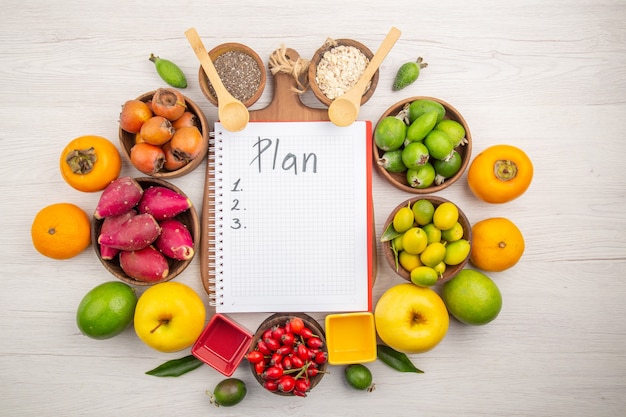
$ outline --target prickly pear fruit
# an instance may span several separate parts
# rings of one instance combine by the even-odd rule
[[[152,186],[145,190],[137,208],[140,213],[148,213],[154,216],[157,221],[161,221],[167,219],[172,218],[190,208],[192,204],[188,198],[168,188],[159,186]]]
[[[182,222],[175,219],[170,219],[160,222],[161,232],[154,245],[167,257],[178,260],[187,260],[193,258],[194,254],[194,243],[191,234]]]
[[[153,243],[159,235],[161,230],[159,224],[151,214],[138,214],[120,225],[120,227],[107,233],[101,233],[97,240],[99,244],[125,251],[139,250]]]
[[[127,275],[139,281],[149,282],[158,281],[167,277],[169,273],[169,269],[168,262],[164,255],[151,245],[142,249],[134,251],[124,251],[120,252],[120,266]]]
[[[143,190],[140,184],[132,177],[121,177],[113,181],[103,190],[94,213],[95,219],[102,219],[106,217],[114,216],[122,214],[130,210],[137,205],[143,194]]]

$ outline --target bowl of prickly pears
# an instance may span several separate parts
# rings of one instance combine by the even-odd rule
[[[428,194],[440,191],[450,186],[460,178],[470,162],[472,142],[471,134],[467,123],[459,111],[445,101],[433,97],[417,96],[402,100],[389,107],[378,120],[373,133],[373,156],[375,165],[379,173],[391,184],[401,190],[415,194]]]
[[[130,161],[133,166],[143,174],[162,179],[176,178],[185,175],[198,167],[207,153],[209,144],[209,124],[199,106],[175,88],[160,88],[124,102],[120,115],[119,130],[119,140],[123,155]]]
[[[470,222],[462,210],[453,202],[444,198],[435,196],[417,196],[401,202],[389,215],[385,223],[381,237],[383,257],[396,274],[406,280],[423,287],[430,287],[450,280],[467,264],[471,250],[472,232]]]
[[[263,321],[254,335],[248,352],[246,356],[252,373],[259,384],[269,391],[278,395],[306,397],[308,392],[312,390],[321,380],[326,370],[328,363],[328,355],[325,332],[318,322],[310,316],[302,313],[277,313]]]
[[[149,177],[134,178],[127,176],[118,178],[109,184],[102,192],[92,218],[92,244],[98,258],[107,270],[119,279],[129,284],[140,286],[147,286],[171,280],[177,276],[189,265],[195,254],[199,244],[200,228],[198,215],[191,201],[182,190],[165,180]]]

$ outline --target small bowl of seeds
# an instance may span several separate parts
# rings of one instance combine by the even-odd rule
[[[357,83],[373,56],[372,52],[364,45],[354,40],[348,39],[338,39],[334,40],[329,38],[315,53],[309,64],[308,75],[310,87],[314,95],[325,105],[330,105],[334,99],[343,95]],[[361,105],[365,104],[372,96],[376,88],[379,78],[378,69],[373,76],[368,87],[362,96]]]
[[[262,95],[266,84],[266,71],[265,66],[259,55],[248,46],[238,43],[224,43],[213,48],[208,53],[224,86],[229,93],[248,107],[252,106]],[[202,67],[199,67],[199,82],[201,90],[205,96],[213,105],[218,106],[218,101],[215,91]]]

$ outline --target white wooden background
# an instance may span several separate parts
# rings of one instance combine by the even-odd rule
[[[431,1],[323,1],[311,2],[238,0],[164,2],[4,0],[0,30],[0,179],[2,229],[0,233],[0,416],[190,416],[207,415],[320,416],[617,416],[626,414],[626,201],[624,117],[626,113],[626,4],[623,0]],[[37,211],[48,204],[68,201],[92,213],[98,194],[80,193],[64,183],[58,169],[58,155],[69,140],[84,134],[104,135],[117,143],[118,115],[122,102],[163,85],[147,58],[151,52],[179,63],[191,83],[184,93],[200,105],[212,124],[218,112],[202,95],[197,82],[198,61],[183,35],[187,27],[196,27],[208,48],[227,41],[247,43],[265,59],[283,44],[310,58],[327,37],[357,39],[375,51],[392,24],[403,34],[382,66],[380,82],[373,98],[362,109],[360,117],[374,121],[393,103],[413,95],[442,97],[463,113],[474,137],[474,155],[492,144],[509,143],[527,151],[537,171],[526,195],[503,206],[479,202],[467,189],[466,178],[439,194],[456,202],[473,222],[500,215],[513,220],[523,232],[528,246],[520,263],[508,271],[491,274],[503,293],[504,305],[499,319],[484,327],[466,327],[453,320],[445,340],[430,353],[410,357],[426,374],[400,374],[378,361],[370,364],[378,389],[373,393],[356,392],[344,384],[341,367],[334,367],[307,399],[277,397],[260,389],[245,366],[234,374],[248,383],[249,395],[235,408],[212,409],[205,395],[223,376],[207,366],[174,380],[144,376],[145,370],[188,353],[161,354],[141,344],[132,329],[113,339],[96,342],[81,335],[75,325],[75,309],[86,291],[111,278],[90,248],[72,260],[54,261],[37,254],[30,243],[29,228]],[[410,197],[374,176],[374,193],[377,234],[392,207]],[[390,91],[396,68],[420,55],[430,64],[416,83],[402,92]],[[203,168],[175,181],[199,208],[203,197]],[[376,299],[390,286],[401,282],[379,257],[379,273],[374,290]],[[193,287],[208,301],[199,281],[199,258],[177,279]],[[233,317],[253,331],[265,316],[240,314]],[[255,107],[263,108],[271,100],[271,83]],[[312,107],[319,104],[309,91],[303,100]],[[140,175],[125,161],[123,175]]]

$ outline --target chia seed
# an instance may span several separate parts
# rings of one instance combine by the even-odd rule
[[[257,91],[261,82],[261,71],[254,58],[247,54],[239,51],[232,50],[219,55],[213,62],[222,82],[231,95],[242,102],[249,100]],[[213,97],[217,98],[216,92],[209,81],[208,87]]]

